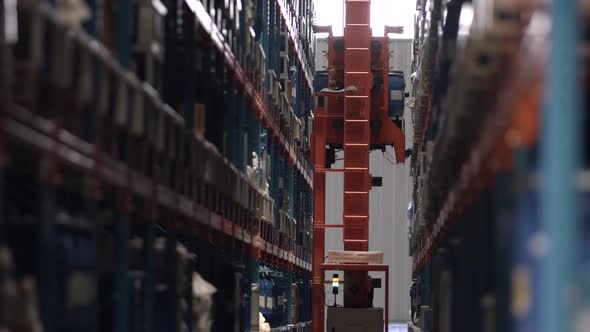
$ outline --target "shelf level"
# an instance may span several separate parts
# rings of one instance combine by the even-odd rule
[[[263,101],[256,92],[252,84],[247,78],[243,69],[238,62],[230,47],[225,40],[223,35],[201,3],[195,0],[186,0],[187,5],[195,14],[197,20],[209,37],[217,49],[224,57],[226,64],[235,75],[236,80],[239,82],[243,89],[244,93],[252,104],[256,112],[256,116],[261,119],[264,126],[268,128],[271,134],[278,142],[287,156],[291,164],[295,166],[298,171],[302,176],[309,187],[313,187],[310,164],[304,160],[298,159],[295,149],[287,140],[281,132],[279,126],[270,114]]]
[[[64,164],[90,174],[94,174],[102,180],[116,187],[125,188],[130,192],[147,200],[154,200],[159,205],[176,212],[188,219],[193,220],[199,225],[227,235],[244,244],[252,246],[257,249],[268,248],[267,241],[260,239],[258,234],[253,234],[231,221],[209,210],[192,199],[170,189],[130,169],[123,163],[103,155],[99,155],[95,146],[82,140],[63,129],[57,129],[54,123],[15,105],[9,109],[9,115],[5,122],[5,130],[10,140],[14,140],[25,144],[34,149],[52,156]],[[287,251],[271,243],[272,249],[266,253],[285,263],[290,263],[294,266],[307,271],[311,271],[311,264],[301,257],[301,250]]]
[[[289,38],[294,47],[298,62],[299,62],[303,69],[304,75],[309,88],[313,88],[313,75],[309,66],[304,60],[301,52],[302,48],[298,39],[295,39],[295,36],[299,36],[299,31],[294,27],[290,24],[290,18],[284,0],[275,0],[280,9],[281,14],[289,33]]]

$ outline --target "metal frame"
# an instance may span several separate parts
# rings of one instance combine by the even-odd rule
[[[388,37],[373,38],[370,26],[370,0],[346,0],[344,38],[334,38],[331,27],[316,27],[315,32],[328,32],[329,81],[337,83],[339,91],[333,92],[317,92],[314,128],[312,140],[312,153],[314,165],[314,186],[313,190],[314,208],[313,267],[313,314],[312,323],[314,332],[322,332],[324,321],[324,277],[325,231],[329,228],[343,228],[344,250],[367,251],[369,247],[369,193],[371,189],[371,176],[369,172],[370,152],[375,146],[394,145],[398,164],[405,161],[405,134],[387,117],[389,64]],[[325,225],[326,210],[325,197],[327,172],[342,172],[344,177],[343,194],[343,212],[341,225]],[[344,147],[344,165],[342,169],[331,169],[326,167],[326,145],[338,145]],[[368,266],[360,267],[356,265],[339,265],[338,268],[347,271],[367,271]],[[380,91],[372,91],[374,76],[384,78]],[[400,28],[390,28],[387,32],[401,32]],[[359,301],[368,290],[364,289],[358,297]],[[380,45],[381,49],[373,49],[374,45]],[[353,86],[357,89],[346,89]],[[341,125],[335,125],[339,120]]]
[[[388,331],[389,317],[389,266],[382,264],[321,264],[320,270],[323,276],[325,271],[355,271],[378,272],[384,272],[385,276],[385,289],[384,287],[385,295],[384,322],[384,331]],[[314,331],[317,326],[312,320]],[[324,322],[321,321],[322,327]]]
[[[582,66],[579,45],[581,38],[581,20],[577,2],[572,0],[551,1],[551,48],[548,72],[545,89],[545,106],[542,119],[543,125],[540,142],[541,152],[541,183],[540,208],[541,222],[546,231],[550,247],[542,263],[540,326],[546,331],[571,330],[572,324],[573,303],[567,299],[566,295],[569,291],[574,277],[575,248],[581,213],[580,208],[580,196],[575,186],[576,178],[581,162],[583,137],[582,132],[582,90],[583,82],[580,74]]]

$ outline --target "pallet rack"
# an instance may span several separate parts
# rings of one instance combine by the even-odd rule
[[[417,131],[412,167],[415,183],[412,239],[410,251],[414,258],[414,276],[418,283],[420,324],[421,330],[456,331],[481,330],[486,331],[575,330],[583,311],[589,307],[586,291],[575,304],[562,297],[568,287],[587,287],[587,274],[582,267],[587,261],[588,208],[579,204],[587,201],[587,188],[583,185],[588,163],[587,137],[580,126],[586,122],[588,99],[581,96],[588,93],[588,56],[586,39],[582,38],[583,23],[587,25],[587,12],[577,10],[575,1],[554,2],[549,9],[534,1],[488,1],[488,11],[482,10],[484,1],[472,2],[476,17],[488,19],[474,22],[468,37],[458,37],[458,22],[464,1],[453,1],[443,8],[437,0],[428,9],[423,1],[418,1],[417,27],[439,26],[443,29],[420,30],[415,52],[420,60],[416,65],[420,70],[414,114]],[[433,45],[441,45],[443,52],[433,51]],[[547,20],[551,20],[552,30],[548,30]],[[421,24],[429,16],[430,24]]]
[[[307,124],[312,110],[311,23],[313,9],[311,0],[196,1],[93,0],[76,8],[62,8],[52,1],[18,2],[18,13],[1,13],[19,23],[19,38],[13,50],[2,39],[2,93],[0,113],[3,161],[1,172],[0,201],[2,246],[13,254],[16,271],[1,270],[0,280],[33,276],[39,290],[38,323],[47,331],[74,329],[106,331],[175,331],[185,325],[193,331],[191,273],[196,271],[217,288],[214,298],[219,309],[212,318],[214,330],[249,330],[258,328],[258,298],[282,299],[297,306],[278,304],[273,310],[272,331],[307,331],[310,318],[311,173],[309,160],[309,127],[281,124],[281,115],[288,114],[293,122]],[[264,73],[278,71],[280,52],[274,48],[281,33],[287,33],[291,61],[286,79],[292,87],[291,98],[279,108],[274,105]],[[262,295],[258,287],[262,269],[274,271],[270,293]],[[73,290],[85,297],[69,305]],[[14,53],[16,64],[13,72],[7,64]],[[13,73],[23,78],[17,82],[8,79]],[[77,13],[88,19],[75,22]],[[262,162],[249,159],[253,152]]]

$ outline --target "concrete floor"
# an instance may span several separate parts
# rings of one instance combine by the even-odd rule
[[[389,324],[388,332],[407,332],[407,324]]]

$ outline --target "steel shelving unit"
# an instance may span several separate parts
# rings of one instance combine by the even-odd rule
[[[434,1],[431,7],[419,0],[417,20],[419,42],[415,44],[419,71],[414,114],[417,130],[412,167],[414,179],[414,204],[411,246],[419,298],[417,325],[427,331],[466,331],[471,330],[496,331],[578,331],[588,306],[586,292],[575,303],[566,299],[567,288],[587,289],[585,266],[587,252],[587,209],[581,204],[587,200],[583,183],[588,165],[586,132],[581,126],[587,123],[587,85],[588,40],[581,35],[587,21],[587,11],[577,9],[574,1],[554,2],[551,7],[543,7],[540,3],[491,1],[472,1],[475,18],[468,37],[457,34],[463,0],[446,4]]]
[[[311,177],[308,139],[312,105],[312,1],[257,0],[197,1],[92,0],[62,7],[52,1],[20,2],[12,16],[20,31],[13,49],[2,39],[2,93],[0,113],[3,160],[0,211],[2,215],[2,248],[14,263],[1,266],[0,280],[33,280],[40,305],[28,304],[39,318],[27,318],[30,324],[42,325],[45,331],[154,331],[195,330],[197,321],[193,312],[200,311],[191,282],[197,273],[217,290],[212,298],[218,309],[211,318],[213,330],[257,330],[259,303],[276,302],[268,312],[275,331],[307,331],[310,318]],[[260,282],[263,271],[272,286],[261,293]],[[282,50],[275,48],[285,36],[288,42]],[[3,294],[0,309],[12,303]],[[0,326],[14,323],[1,318]],[[15,67],[6,65],[14,55]],[[11,74],[21,78],[16,82],[9,79]],[[288,66],[282,66],[281,59],[288,58]]]

